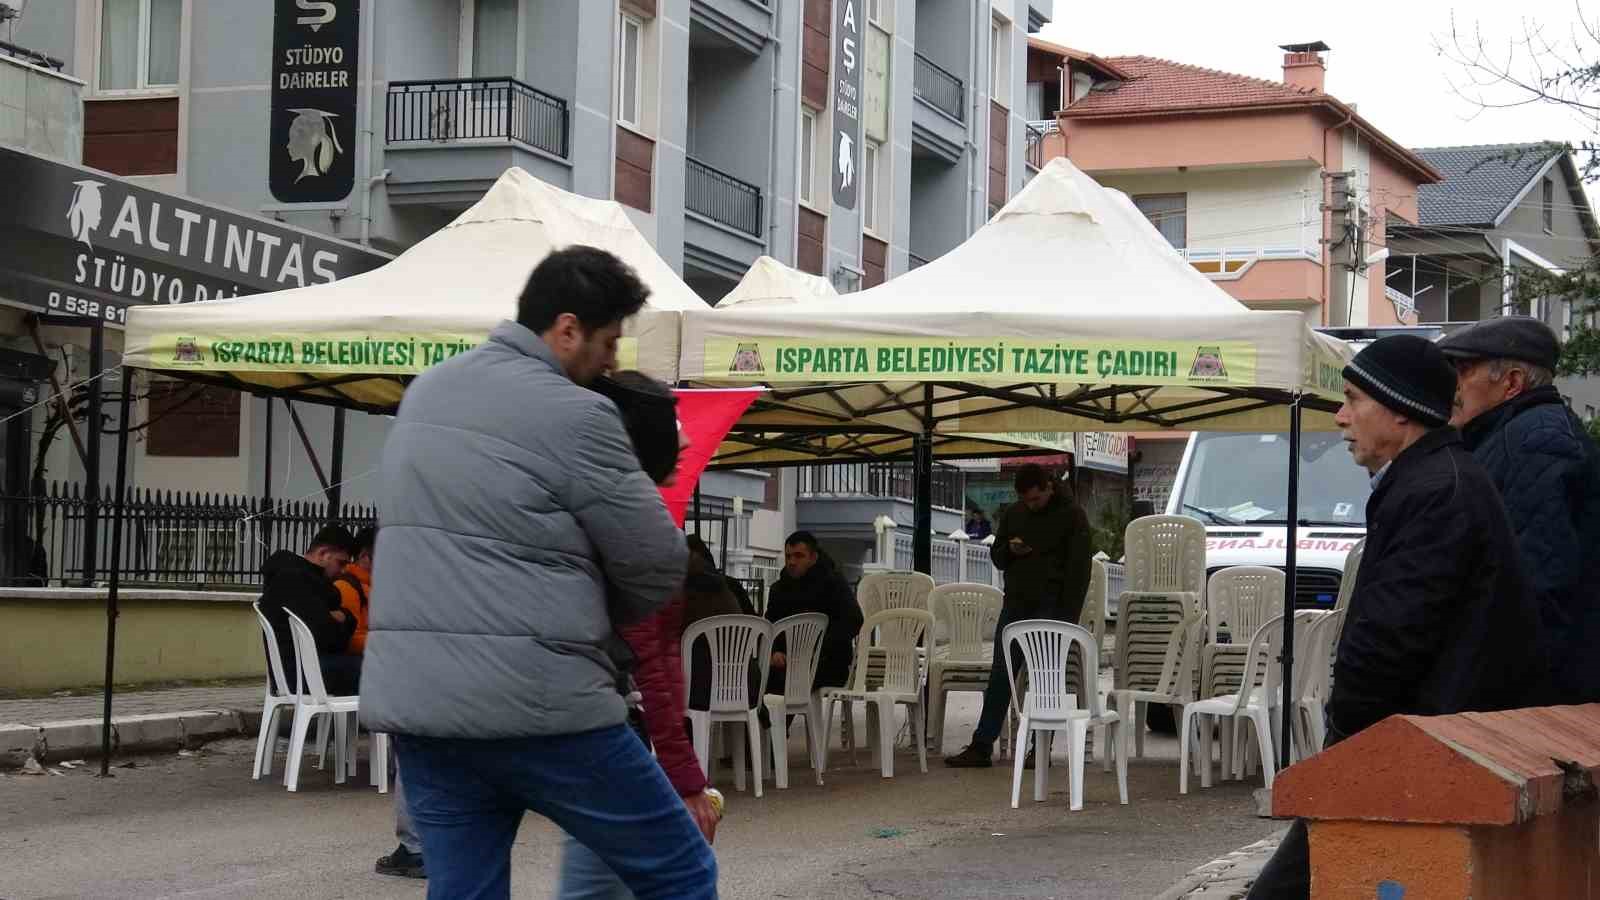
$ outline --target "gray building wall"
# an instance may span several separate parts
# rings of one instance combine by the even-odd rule
[[[525,150],[455,145],[390,150],[385,146],[389,83],[460,77],[460,7],[457,0],[365,0],[361,10],[368,39],[358,115],[371,131],[356,147],[356,185],[348,199],[322,207],[284,208],[271,198],[267,182],[273,4],[264,0],[188,0],[181,101],[179,172],[164,182],[178,192],[351,240],[366,238],[381,250],[401,251],[451,220],[505,164],[519,164],[563,187],[594,197],[613,197],[616,4],[602,0],[523,0],[519,71],[507,74],[568,102],[571,152],[566,160],[554,160]],[[648,23],[646,91],[655,110],[649,133],[655,143],[652,212],[628,211],[667,262],[684,271],[684,176],[691,126],[685,86],[689,83],[691,11],[695,3],[760,39],[755,57],[730,49],[694,55],[696,83],[708,85],[695,105],[694,152],[709,163],[763,188],[765,252],[789,264],[795,261],[803,0],[659,0],[656,18]],[[959,243],[984,217],[983,191],[987,172],[988,0],[896,0],[892,22],[888,162],[880,187],[888,193],[888,276],[907,270],[907,250],[921,247],[933,256]],[[934,173],[913,165],[914,53],[920,47],[969,86],[963,162]],[[15,42],[64,59],[69,73],[93,83],[95,18],[93,2],[33,0],[16,24]],[[308,496],[320,487],[281,402],[273,422],[274,497]],[[861,271],[862,211],[828,208],[825,271],[841,289],[853,288]],[[346,441],[347,500],[369,500],[375,485],[359,477],[374,466],[388,427],[383,418],[351,414]],[[248,400],[242,420],[240,478],[199,489],[264,492],[265,400]],[[1029,6],[1048,17],[1049,2],[998,0],[1011,21],[1012,106],[1022,107]],[[307,434],[326,466],[331,439],[331,412],[300,405]],[[1021,128],[1014,125],[1009,143],[1011,187],[1020,187],[1023,172]],[[432,173],[431,195],[399,180],[402,163],[408,174]]]

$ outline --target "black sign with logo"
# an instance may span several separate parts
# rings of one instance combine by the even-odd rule
[[[327,203],[345,199],[354,188],[357,123],[360,0],[275,0],[272,74],[269,178],[272,196],[284,203]]]
[[[129,306],[218,299],[327,283],[376,268],[389,258],[342,241],[137,186],[97,170],[63,164],[22,151],[0,148],[0,270],[0,300],[43,312],[89,316],[120,326]]]
[[[857,199],[859,174],[857,170],[861,156],[862,122],[861,118],[863,47],[861,37],[861,16],[864,11],[859,0],[834,0],[835,34],[832,144],[830,154],[833,189],[833,203],[845,209],[855,209]]]

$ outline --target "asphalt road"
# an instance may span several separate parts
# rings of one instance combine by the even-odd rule
[[[950,771],[933,759],[927,776],[917,773],[914,754],[901,752],[892,781],[837,754],[821,788],[804,768],[791,768],[791,789],[757,799],[731,790],[732,772],[718,772],[730,806],[717,845],[724,898],[1100,898],[1151,897],[1205,862],[1271,834],[1282,826],[1253,816],[1252,783],[1235,783],[1179,796],[1174,742],[1154,738],[1149,757],[1130,766],[1130,806],[1117,805],[1115,780],[1090,763],[1083,811],[1068,812],[1066,769],[1052,768],[1051,793],[1044,804],[1031,802],[1031,773],[1025,773],[1022,809],[1009,808],[1009,768]],[[58,777],[0,777],[0,899],[77,897],[292,898],[423,897],[423,884],[372,874],[373,859],[393,848],[391,800],[366,785],[365,763],[359,780],[335,787],[329,774],[310,769],[298,794],[285,793],[278,780],[249,780],[252,744],[237,739],[211,745],[198,756],[143,757],[105,781],[80,768]],[[549,824],[530,816],[523,826],[514,855],[514,897],[552,897],[558,838]],[[949,742],[955,750],[976,716],[975,695],[953,695]],[[805,758],[798,739],[790,763]]]

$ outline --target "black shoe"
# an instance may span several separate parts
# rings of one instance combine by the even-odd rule
[[[378,858],[374,869],[377,874],[411,878],[425,879],[427,877],[423,856],[418,853],[413,853],[401,844],[391,854]]]
[[[1024,769],[1031,770],[1035,767],[1035,753],[1031,749],[1027,754],[1024,763]]]
[[[944,762],[947,767],[960,768],[987,768],[992,766],[991,752],[987,750],[979,748],[975,745],[970,745],[956,755],[944,758]]]

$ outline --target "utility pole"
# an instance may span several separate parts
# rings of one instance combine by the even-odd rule
[[[1322,175],[1329,183],[1329,201],[1321,206],[1321,210],[1331,214],[1328,233],[1320,242],[1327,248],[1329,273],[1329,293],[1327,298],[1326,321],[1329,326],[1346,326],[1350,324],[1352,302],[1351,291],[1356,269],[1360,261],[1357,257],[1360,242],[1357,224],[1354,219],[1356,194],[1352,182],[1355,172],[1348,171],[1326,172]]]

